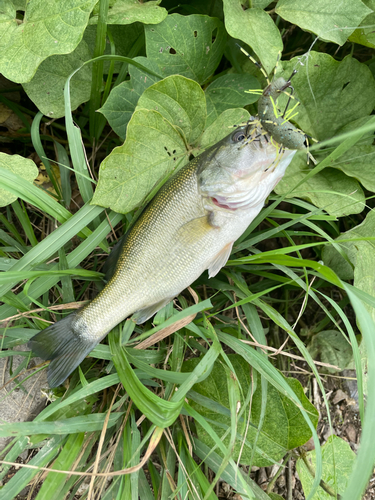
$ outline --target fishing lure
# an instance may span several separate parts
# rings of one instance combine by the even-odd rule
[[[300,102],[297,102],[293,108],[288,111],[288,109],[291,99],[294,99],[293,93],[294,89],[291,83],[291,79],[297,72],[295,69],[287,81],[282,76],[270,82],[267,74],[261,64],[257,61],[241,47],[239,46],[241,51],[261,70],[267,81],[267,87],[263,90],[252,90],[246,92],[260,93],[260,98],[258,102],[258,118],[265,132],[271,135],[272,139],[283,148],[294,150],[306,150],[308,156],[316,165],[316,161],[309,151],[309,143],[308,136],[289,121],[298,113],[293,113]],[[283,113],[276,107],[277,100],[281,93],[286,93],[289,97],[286,107]],[[291,90],[291,93],[286,92],[287,88]],[[276,62],[275,72],[277,68],[278,61]]]

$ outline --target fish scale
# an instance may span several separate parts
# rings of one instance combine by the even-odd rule
[[[244,125],[190,162],[172,177],[159,191],[124,239],[114,273],[98,296],[86,306],[45,329],[31,339],[30,345],[34,353],[45,359],[52,359],[48,371],[48,379],[51,387],[59,385],[114,326],[132,314],[136,323],[143,323],[193,282],[208,268],[210,278],[216,275],[229,257],[233,244],[257,215],[274,186],[282,177],[296,151],[285,151],[281,157],[278,150],[259,129],[259,135],[252,125]]]

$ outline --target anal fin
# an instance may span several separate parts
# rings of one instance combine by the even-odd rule
[[[131,319],[137,323],[135,324],[141,324],[145,322],[151,317],[155,314],[163,307],[169,303],[172,299],[172,297],[168,297],[168,298],[162,300],[158,302],[137,311],[133,314]]]
[[[214,277],[226,263],[228,260],[232,250],[233,244],[235,242],[230,242],[222,248],[222,249],[214,258],[210,264],[208,268],[209,278]]]

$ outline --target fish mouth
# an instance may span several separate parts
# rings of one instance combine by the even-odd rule
[[[211,197],[211,202],[216,206],[220,208],[232,211],[238,210],[236,209],[240,207],[238,207],[225,203],[227,201],[227,199],[223,197],[221,199],[218,197]]]

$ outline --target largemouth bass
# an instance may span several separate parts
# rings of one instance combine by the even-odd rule
[[[169,302],[207,270],[210,277],[215,276],[228,260],[233,244],[245,230],[262,208],[267,197],[283,175],[295,152],[286,150],[280,156],[278,146],[252,124],[240,127],[191,161],[179,171],[163,186],[115,251],[119,256],[115,272],[104,288],[92,302],[42,331],[31,339],[30,345],[34,353],[43,358],[52,360],[48,369],[48,380],[51,387],[59,386],[102,339],[120,322],[131,315],[138,324],[143,323]]]

